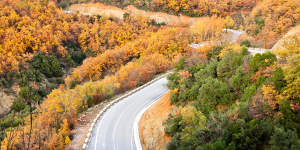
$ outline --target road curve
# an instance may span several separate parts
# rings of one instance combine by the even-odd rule
[[[167,81],[166,77],[156,81],[148,86],[122,100],[114,105],[104,113],[102,117],[98,120],[92,133],[90,141],[87,148],[89,150],[136,150],[136,146],[134,140],[134,133],[133,129],[135,120],[137,116],[142,110],[150,105],[161,97],[167,93],[168,89],[166,86]]]

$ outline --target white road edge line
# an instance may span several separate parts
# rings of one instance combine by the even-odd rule
[[[96,123],[101,117],[105,112],[107,110],[113,105],[123,99],[127,97],[144,88],[161,79],[165,77],[171,73],[172,73],[172,71],[168,71],[163,74],[155,78],[141,86],[136,88],[132,90],[127,93],[126,93],[122,96],[112,101],[102,109],[93,121],[93,127],[91,124],[92,131],[89,131],[89,132],[91,136],[96,125]],[[88,149],[88,145],[90,141],[92,136],[86,137],[86,139],[87,139],[82,146],[82,148],[83,150],[87,150]],[[97,135],[96,136],[97,138]]]
[[[142,110],[141,110],[135,119],[134,124],[134,139],[136,147],[137,150],[143,150],[140,139],[139,132],[139,128],[138,124],[143,114],[154,104],[162,97],[169,91],[167,91],[155,100],[148,106],[146,107]]]

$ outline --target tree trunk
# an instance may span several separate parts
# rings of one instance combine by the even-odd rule
[[[28,146],[27,150],[29,150],[30,149],[31,141],[32,127],[33,118],[32,117],[32,107],[31,102],[29,102],[30,110],[30,130],[29,135]]]

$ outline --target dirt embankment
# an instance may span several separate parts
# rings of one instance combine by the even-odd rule
[[[172,110],[172,105],[171,107],[169,99],[170,95],[170,92],[169,92],[159,100],[146,111],[141,118],[139,122],[139,132],[141,143],[143,147],[144,150],[165,150],[166,148],[167,143],[170,141],[170,137],[165,134],[164,130],[165,128],[163,124],[168,117]]]
[[[154,12],[137,9],[137,8],[131,5],[128,6],[123,9],[113,6],[106,5],[102,3],[83,3],[81,4],[76,4],[69,6],[69,10],[74,12],[78,12],[82,14],[91,15],[102,15],[115,17],[121,19],[123,19],[123,15],[124,13],[128,13],[133,16],[143,16],[154,20],[159,23],[166,23],[167,25],[176,26],[187,26],[195,22],[202,17],[190,17],[182,15],[178,16],[172,15],[166,13],[160,12]]]

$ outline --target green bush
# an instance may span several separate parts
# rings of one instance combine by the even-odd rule
[[[300,143],[299,138],[296,132],[288,129],[288,130],[283,129],[285,128],[275,127],[273,135],[272,134],[270,142],[271,148],[269,149],[274,150],[299,150],[300,148]]]
[[[41,98],[38,94],[32,87],[28,86],[23,86],[25,87],[21,87],[18,96],[19,94],[19,97],[23,99],[27,104],[30,103],[38,102]]]
[[[64,79],[62,78],[57,78],[56,80],[56,84],[64,84]]]
[[[60,0],[58,4],[58,8],[59,7],[63,9],[65,9],[69,7],[72,3],[73,2],[77,2],[77,0],[76,1],[72,0]]]
[[[50,69],[52,73],[52,76],[55,77],[61,77],[63,74],[61,65],[59,61],[56,57],[57,56],[52,55],[48,57],[50,58],[49,59]]]
[[[26,106],[26,105],[22,100],[18,99],[16,99],[13,103],[11,107],[11,109],[17,112],[19,112],[25,108]]]
[[[0,127],[3,128],[15,127],[19,125],[20,124],[22,120],[18,119],[14,119],[15,114],[12,113],[3,118],[1,118]]]
[[[41,82],[43,79],[42,74],[40,73],[41,72],[33,68],[29,68],[28,70],[22,71],[20,72],[19,77],[20,79],[19,84],[20,86],[24,86],[28,85],[30,81],[35,82]]]
[[[71,57],[72,59],[76,64],[77,65],[83,64],[82,63],[83,61],[86,57],[85,53],[84,53],[81,51],[75,51],[71,53]]]
[[[17,77],[18,72],[17,74],[17,72],[8,72],[6,76],[7,76],[7,79],[11,80],[12,79],[16,77]]]
[[[197,147],[197,150],[231,150],[232,148],[228,146],[227,146],[225,141],[221,139],[218,139],[218,140],[210,144],[208,144],[202,145]]]
[[[47,80],[51,83],[55,83],[56,81],[56,79],[54,78],[50,78]]]
[[[258,25],[259,29],[261,29],[264,25],[265,27],[265,23],[264,19],[263,19],[260,17],[255,17],[254,20],[257,25]]]
[[[123,20],[125,20],[130,17],[130,14],[126,12],[123,14]]]
[[[217,79],[209,78],[207,78],[199,90],[198,97],[196,103],[197,108],[203,112],[203,113],[207,114],[211,111],[215,110],[216,106],[220,104],[222,105],[226,105],[231,104],[233,99],[233,95],[230,90],[230,89],[227,84]]]
[[[195,83],[192,87],[185,90],[179,93],[178,100],[179,100],[184,103],[187,103],[189,101],[193,101],[197,99],[199,92],[200,86],[201,88],[202,83]]]
[[[74,80],[70,82],[69,87],[70,89],[74,89],[78,83],[78,82]]]
[[[239,91],[244,91],[244,90],[250,83],[250,79],[249,77],[244,75],[244,72],[243,67],[239,67],[236,72],[232,77],[232,84],[235,89]]]
[[[218,64],[217,70],[219,77],[223,79],[225,78],[229,78],[235,73],[237,68],[243,63],[243,55],[240,54],[235,52],[228,52],[220,61]]]
[[[241,54],[245,56],[246,55],[248,55],[249,51],[248,53],[248,48],[243,46],[241,52]]]
[[[48,56],[42,55],[44,54],[38,53],[33,59],[31,63],[33,67],[37,70],[38,70],[49,78],[54,77],[61,77],[63,74],[62,68],[60,63],[58,59],[54,55]]]
[[[53,83],[52,82],[49,86],[50,93],[53,89],[57,88],[57,84]]]
[[[93,105],[93,97],[89,95],[88,97],[87,95],[87,103],[88,107],[94,106]]]
[[[169,117],[166,121],[165,124],[166,126],[165,131],[168,135],[173,136],[178,132],[180,132],[182,130],[182,126],[180,124],[181,119],[182,121],[182,116],[180,115],[171,115],[173,114],[169,115]]]
[[[243,95],[242,93],[241,97],[241,101],[247,101],[251,100],[252,96],[255,95],[255,94],[257,90],[257,88],[255,84],[252,84],[248,86],[244,89]]]
[[[65,1],[63,1],[59,3],[58,6],[59,7],[63,9],[67,9],[65,8],[69,7],[69,3]]]
[[[10,85],[9,81],[8,81],[4,78],[0,78],[0,87],[4,88],[8,88]]]
[[[294,112],[294,111],[291,107],[291,102],[290,100],[282,99],[279,103],[279,109],[282,114],[284,118],[281,123],[282,124],[283,124],[285,128],[294,129],[296,129],[299,135],[300,133],[300,114]]]
[[[278,67],[274,72],[273,71],[270,79],[272,83],[273,81],[276,90],[279,92],[283,91],[282,90],[287,84],[284,78],[283,70],[282,69]]]
[[[73,67],[77,66],[76,65],[76,64],[70,55],[71,54],[67,54],[65,58],[66,63],[70,66]]]
[[[178,135],[174,135],[171,140],[167,145],[167,149],[170,150],[175,150],[180,149],[180,143],[181,145],[180,136]],[[185,148],[181,148],[182,150]]]
[[[172,92],[170,95],[170,100],[171,104],[178,104],[179,101],[177,100],[179,100],[178,97],[179,96],[178,93]]]
[[[184,69],[185,63],[185,58],[181,58],[177,64],[175,66],[175,71],[179,71]]]
[[[243,40],[240,44],[240,46],[251,47],[251,42],[248,40]]]
[[[260,31],[260,28],[258,26],[254,31],[254,35],[258,35]]]
[[[217,76],[217,67],[218,63],[216,59],[211,59],[210,63],[206,65],[202,65],[204,66],[200,68],[199,71],[194,74],[195,78],[197,82],[201,82],[205,79],[209,77],[216,78]]]
[[[271,65],[275,62],[277,61],[277,59],[275,55],[270,52],[266,52],[268,53],[258,54],[256,54],[250,61],[249,66],[250,64],[250,70],[251,68],[252,72],[257,72],[260,67],[264,68]]]
[[[175,89],[178,85],[179,83],[179,79],[180,79],[177,72],[170,74],[167,78],[169,82],[168,82],[167,86],[171,89]]]
[[[272,124],[269,123],[269,121],[259,120],[261,119],[255,119],[248,122],[244,120],[240,119],[235,122],[230,122],[230,123],[226,125],[226,129],[224,131],[224,135],[221,136],[227,141],[227,145],[230,147],[234,147],[234,149],[243,150],[256,149],[260,149],[261,145],[268,141],[272,131]]]
[[[50,92],[45,89],[40,87],[38,91],[38,94],[42,97],[44,97],[48,95],[49,93]]]

